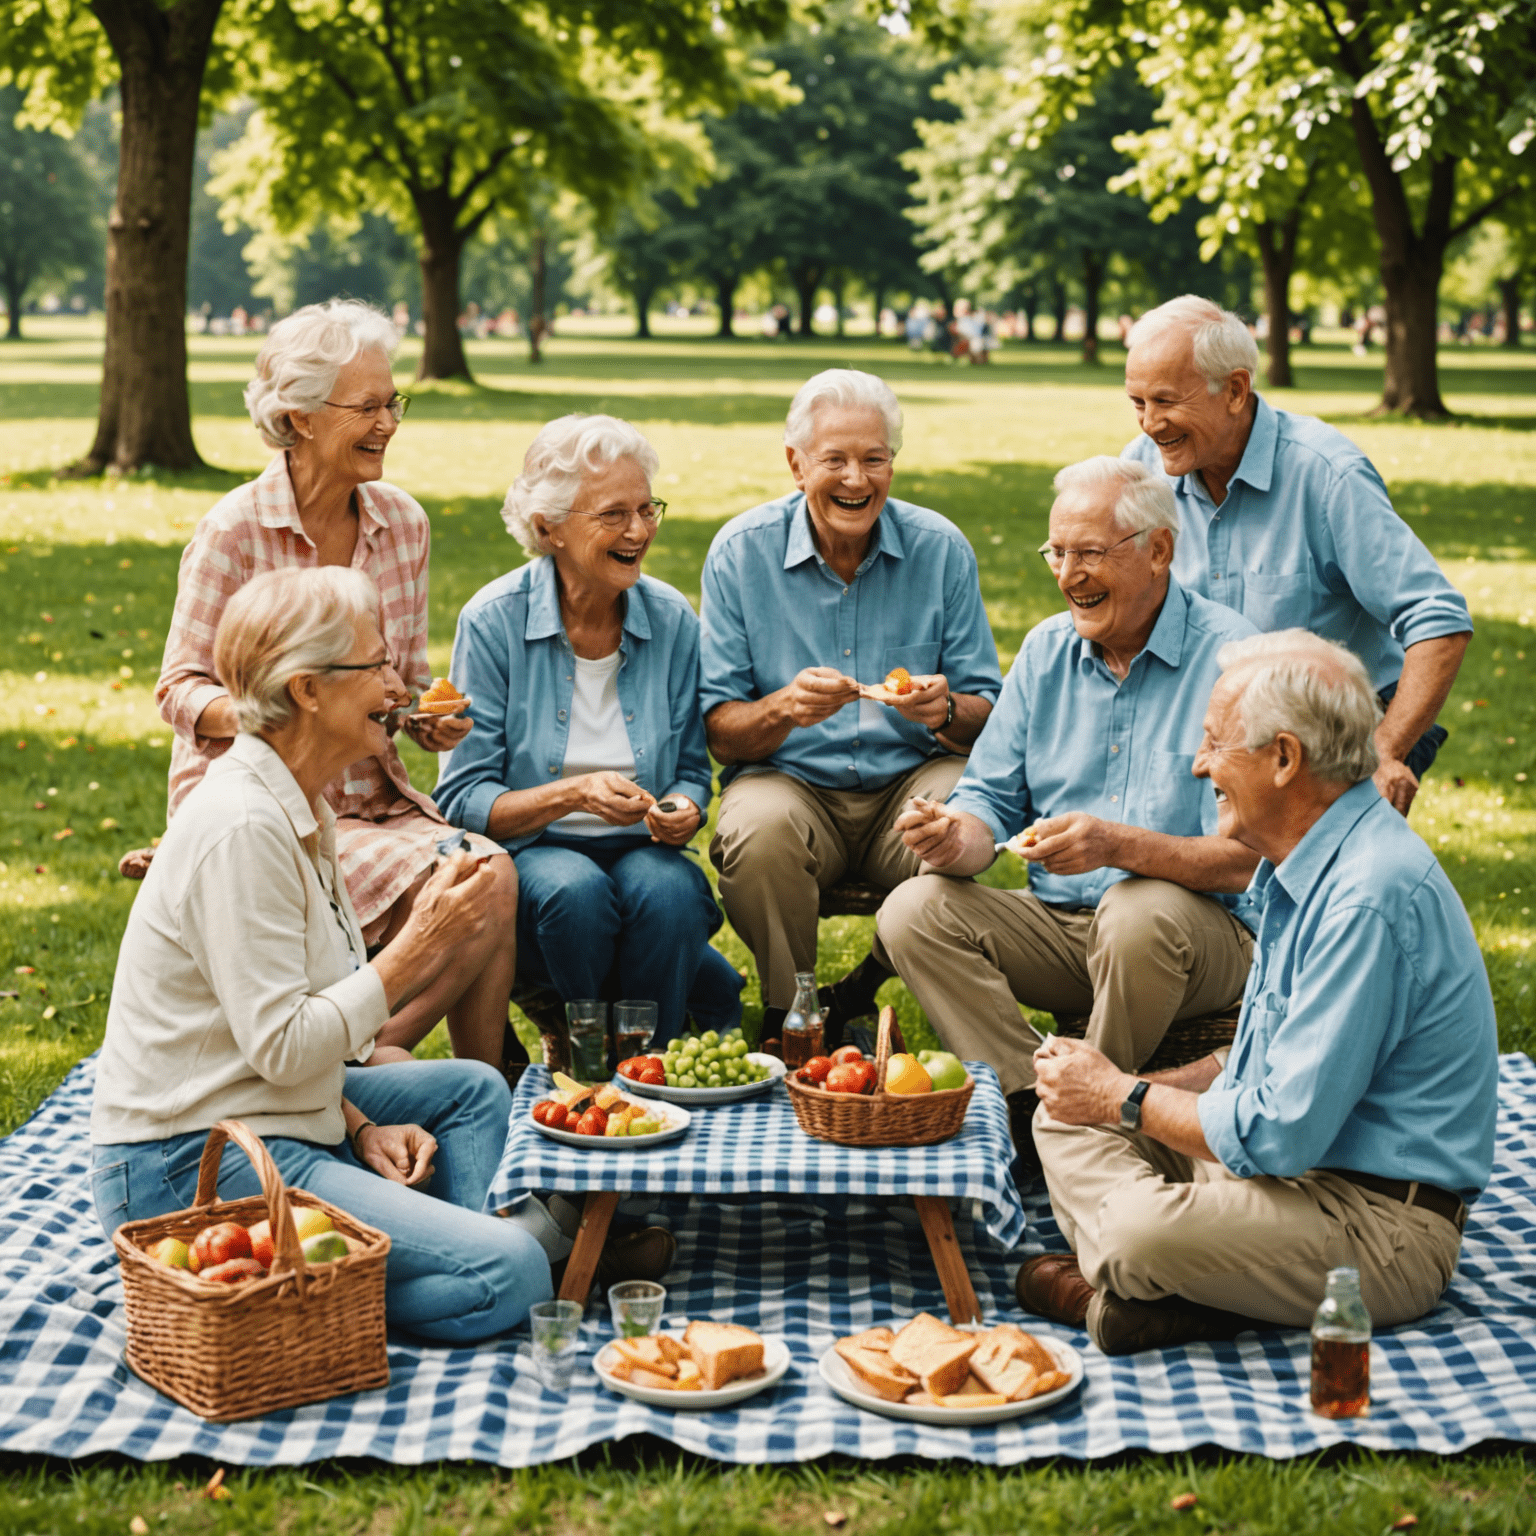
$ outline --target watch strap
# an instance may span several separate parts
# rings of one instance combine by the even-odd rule
[[[1142,1111],[1142,1104],[1151,1086],[1150,1081],[1140,1080],[1131,1091],[1121,1106],[1120,1123],[1122,1128],[1133,1131],[1140,1130]]]

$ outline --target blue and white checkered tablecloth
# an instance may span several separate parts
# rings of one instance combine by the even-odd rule
[[[1009,1171],[1012,1153],[1006,1104],[994,1071],[983,1063],[970,1063],[976,1084],[961,1133],[945,1142],[923,1147],[856,1148],[818,1140],[801,1131],[783,1083],[753,1099],[695,1110],[688,1130],[682,1138],[641,1151],[596,1138],[579,1148],[540,1134],[528,1111],[552,1089],[546,1069],[534,1065],[525,1072],[514,1101],[507,1144],[490,1194],[490,1208],[503,1209],[528,1190],[567,1192],[614,1191],[668,1195],[863,1197],[879,1199],[929,1195],[970,1201],[990,1235],[1006,1248],[1016,1245],[1025,1235],[1025,1211]]]
[[[784,1381],[733,1411],[704,1415],[658,1411],[615,1396],[583,1369],[565,1398],[543,1391],[530,1369],[526,1330],[475,1350],[442,1350],[391,1339],[389,1388],[239,1424],[209,1426],[157,1394],[127,1371],[117,1259],[97,1227],[89,1191],[88,1113],[95,1061],[81,1064],[27,1125],[0,1144],[0,1450],[77,1457],[112,1451],[151,1461],[194,1452],[231,1465],[301,1464],[339,1456],[370,1456],[404,1465],[461,1457],[515,1468],[567,1457],[593,1444],[647,1432],[703,1455],[744,1464],[809,1460],[833,1452],[874,1459],[911,1454],[1008,1465],[1049,1457],[1099,1458],[1137,1447],[1176,1452],[1208,1443],[1283,1459],[1348,1441],[1376,1449],[1452,1453],[1491,1439],[1536,1443],[1536,1065],[1523,1055],[1503,1058],[1494,1182],[1471,1214],[1459,1269],[1442,1302],[1420,1323],[1380,1333],[1372,1346],[1372,1416],[1358,1421],[1321,1421],[1307,1410],[1308,1338],[1298,1329],[1108,1361],[1077,1335],[1024,1320],[1013,1305],[1010,1274],[1027,1252],[1062,1245],[1039,1186],[1027,1198],[1029,1248],[1004,1254],[981,1224],[960,1219],[956,1230],[984,1312],[1067,1338],[1086,1354],[1084,1389],[1050,1411],[979,1431],[901,1424],[842,1404],[818,1379],[814,1362],[836,1336],[921,1310],[942,1312],[943,1300],[912,1208],[906,1201],[766,1195],[754,1199],[674,1198],[662,1202],[680,1244],[668,1284],[674,1316],[729,1318],[787,1338],[793,1363]],[[582,1331],[590,1353],[611,1333],[595,1306]]]

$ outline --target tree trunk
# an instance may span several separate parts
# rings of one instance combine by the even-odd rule
[[[840,270],[831,282],[831,290],[836,313],[835,334],[840,338],[845,336],[844,303],[846,287],[846,274]]]
[[[718,339],[729,339],[733,337],[734,296],[739,280],[737,273],[716,273],[714,278],[719,312],[719,321],[716,334]]]
[[[1519,348],[1521,344],[1520,322],[1521,308],[1520,300],[1523,274],[1517,272],[1513,277],[1497,279],[1505,325],[1504,348]]]
[[[886,305],[886,285],[883,279],[875,282],[871,289],[874,330],[874,335],[877,340],[880,336],[881,317]]]
[[[531,259],[531,283],[529,329],[529,361],[538,365],[542,360],[542,345],[546,330],[547,248],[545,231],[541,226],[534,234]]]
[[[1020,297],[1020,305],[1026,317],[1026,341],[1032,343],[1037,340],[1036,325],[1039,303],[1038,291],[1032,284],[1021,290]]]
[[[793,270],[792,275],[796,290],[799,309],[798,334],[803,337],[814,336],[813,318],[816,295],[821,285],[825,270],[824,266],[813,264],[801,266]]]
[[[652,339],[652,334],[649,323],[649,313],[656,286],[652,284],[638,285],[632,295],[635,304],[637,322],[636,339]]]
[[[1065,283],[1057,279],[1053,285],[1053,315],[1055,328],[1053,339],[1056,343],[1062,343],[1065,339],[1065,323],[1068,304],[1068,297]]]
[[[1267,381],[1272,388],[1290,388],[1294,383],[1290,358],[1290,337],[1291,315],[1289,287],[1294,266],[1301,211],[1299,206],[1294,208],[1278,226],[1268,221],[1257,222],[1255,228],[1264,276],[1265,303],[1268,326],[1267,348],[1268,354]]]
[[[191,469],[202,463],[193,441],[186,376],[186,284],[194,153],[203,77],[222,0],[183,0],[164,9],[127,0],[92,0],[91,8],[104,29],[119,66],[121,127],[118,184],[108,223],[105,290],[106,330],[97,431],[90,452],[75,468],[93,474],[109,466],[126,472],[151,464],[169,469]]]
[[[8,265],[0,276],[0,285],[4,290],[7,306],[7,323],[6,340],[22,341],[21,317],[22,306],[28,283],[17,269]]]
[[[422,234],[420,261],[424,325],[423,348],[416,378],[420,381],[453,378],[472,379],[458,326],[461,304],[460,281],[463,237],[457,228],[457,219],[445,188],[431,188],[418,195],[415,201]]]
[[[1095,253],[1085,250],[1083,254],[1083,280],[1085,292],[1085,327],[1082,348],[1082,361],[1087,364],[1095,364],[1099,361],[1098,350],[1099,343],[1098,330],[1100,295],[1105,273],[1105,261]]]

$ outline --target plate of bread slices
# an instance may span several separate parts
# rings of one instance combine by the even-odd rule
[[[598,1352],[594,1365],[597,1375],[611,1390],[655,1407],[706,1412],[733,1405],[775,1384],[786,1374],[790,1363],[789,1348],[782,1338],[761,1336],[742,1326],[704,1321],[687,1322],[681,1333],[663,1332],[641,1337],[615,1339]]]
[[[994,1423],[1049,1408],[1075,1390],[1083,1380],[1084,1365],[1077,1351],[1060,1340],[1035,1336],[1012,1324],[958,1328],[924,1312],[896,1331],[881,1326],[837,1341],[818,1362],[821,1376],[838,1396],[858,1407],[890,1417],[937,1425],[971,1426]]]

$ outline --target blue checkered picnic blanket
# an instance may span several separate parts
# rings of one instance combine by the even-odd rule
[[[1345,1441],[1382,1449],[1457,1452],[1489,1439],[1536,1441],[1536,1064],[1517,1055],[1502,1061],[1495,1180],[1470,1217],[1459,1273],[1437,1309],[1417,1324],[1380,1333],[1374,1343],[1372,1416],[1352,1423],[1318,1420],[1307,1410],[1308,1338],[1296,1330],[1112,1361],[1096,1354],[1080,1334],[1044,1327],[1084,1349],[1088,1374],[1082,1391],[1049,1411],[981,1430],[905,1425],[843,1405],[820,1382],[814,1362],[836,1336],[922,1309],[942,1313],[943,1300],[914,1212],[906,1201],[837,1197],[820,1202],[784,1195],[670,1198],[662,1203],[680,1244],[669,1286],[673,1316],[729,1318],[787,1338],[794,1362],[784,1381],[733,1411],[704,1415],[658,1411],[614,1396],[583,1368],[567,1397],[545,1393],[532,1373],[525,1332],[474,1350],[441,1350],[392,1339],[389,1388],[236,1425],[208,1426],[143,1385],[123,1364],[123,1314],[115,1257],[96,1225],[88,1185],[88,1112],[95,1062],[81,1064],[27,1125],[0,1145],[0,1450],[78,1456],[113,1450],[151,1461],[193,1452],[236,1465],[294,1464],[353,1454],[407,1464],[466,1457],[514,1467],[566,1457],[595,1443],[645,1431],[720,1460],[747,1463],[806,1460],[831,1452],[876,1459],[904,1453],[1007,1465],[1048,1456],[1094,1458],[1137,1447],[1173,1452],[1207,1443],[1284,1458]],[[1026,1198],[1027,1244],[1005,1253],[978,1220],[959,1220],[957,1233],[987,1316],[1015,1317],[1009,1277],[1024,1253],[1061,1244],[1039,1189]],[[594,1306],[582,1331],[589,1351],[610,1336],[607,1321]]]
[[[983,1063],[969,1063],[976,1084],[961,1133],[945,1142],[923,1147],[856,1148],[813,1139],[801,1131],[783,1082],[751,1099],[697,1110],[682,1138],[641,1150],[594,1138],[580,1147],[555,1141],[537,1130],[528,1111],[551,1091],[552,1081],[542,1065],[526,1069],[515,1098],[508,1141],[488,1200],[491,1208],[504,1209],[526,1190],[573,1192],[601,1190],[669,1195],[706,1194],[717,1196],[805,1195],[873,1198],[936,1196],[968,1201],[990,1235],[1007,1249],[1025,1236],[1026,1214],[1009,1171],[1012,1152],[1006,1104],[995,1072]]]

